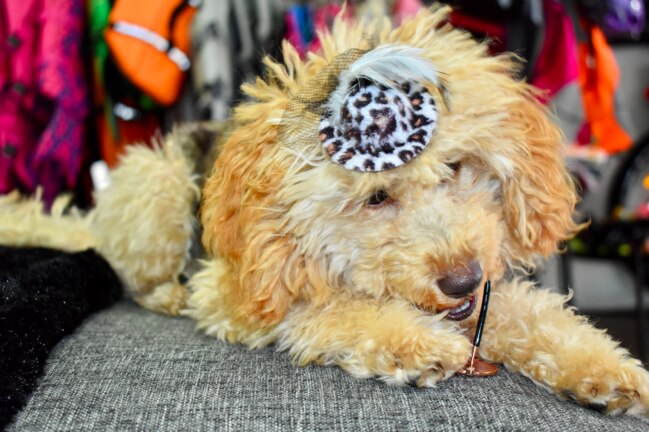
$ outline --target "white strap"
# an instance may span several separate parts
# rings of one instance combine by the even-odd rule
[[[188,70],[191,66],[191,62],[186,54],[181,50],[176,47],[172,47],[168,52],[168,56],[179,68],[183,72]]]
[[[134,24],[122,21],[117,21],[112,24],[112,29],[117,32],[140,40],[152,46],[161,52],[166,52],[171,61],[175,63],[182,72],[187,71],[191,65],[189,58],[183,51],[176,47],[171,46],[169,41],[160,35],[144,27]]]
[[[112,29],[117,32],[143,41],[153,46],[161,52],[166,52],[169,48],[170,45],[169,41],[160,35],[144,27],[134,24],[122,21],[117,21],[112,24]]]

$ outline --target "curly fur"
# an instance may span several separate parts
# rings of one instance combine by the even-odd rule
[[[66,212],[71,200],[71,196],[61,196],[56,199],[51,208],[49,214],[45,214],[45,208],[41,200],[40,190],[32,199],[21,196],[17,190],[7,195],[0,197],[0,244],[5,245],[28,247],[40,246],[72,252],[96,247],[96,239],[83,215],[76,211]]]
[[[167,144],[153,151],[144,146],[130,146],[120,164],[111,174],[113,187],[96,195],[96,206],[89,218],[98,239],[98,250],[113,266],[122,279],[130,295],[149,309],[160,310],[170,313],[177,313],[185,304],[186,289],[177,279],[182,272],[189,257],[189,246],[194,233],[193,202],[198,199],[198,188],[190,166],[183,155],[174,145],[176,141],[167,138]]]
[[[358,377],[376,377],[389,383],[431,386],[462,368],[471,351],[468,335],[475,324],[476,314],[461,322],[448,321],[444,311],[464,301],[445,296],[436,282],[453,269],[477,261],[494,286],[493,302],[483,343],[483,355],[526,375],[557,394],[611,412],[646,413],[649,406],[648,372],[607,336],[564,307],[565,297],[534,289],[519,278],[508,280],[505,275],[532,268],[539,258],[555,253],[559,242],[572,236],[580,227],[572,218],[578,195],[562,161],[562,136],[530,86],[513,78],[517,66],[511,55],[487,56],[487,47],[446,24],[448,8],[423,12],[394,30],[386,23],[364,25],[336,20],[332,32],[320,35],[322,50],[301,61],[294,48],[284,43],[284,64],[266,59],[267,76],[242,87],[250,99],[235,109],[233,130],[204,186],[200,215],[203,228],[203,243],[212,258],[189,283],[192,291],[185,314],[197,320],[198,327],[219,338],[256,347],[275,342],[299,364],[337,364]],[[317,128],[319,119],[305,115],[297,128],[286,127],[284,114],[296,96],[313,94],[318,74],[348,50],[370,51],[385,45],[410,46],[443,77],[450,104],[436,85],[426,86],[441,107],[436,131],[429,146],[411,163],[388,171],[370,174],[348,171],[325,158],[316,141],[307,139],[296,129]],[[367,199],[379,190],[387,191],[391,199],[376,207],[367,206]]]

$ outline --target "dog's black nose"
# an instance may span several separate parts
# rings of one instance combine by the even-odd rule
[[[483,273],[480,265],[477,261],[473,261],[467,266],[459,266],[454,268],[441,278],[438,281],[438,286],[445,295],[455,298],[461,298],[466,296],[475,290],[479,285],[482,279]]]

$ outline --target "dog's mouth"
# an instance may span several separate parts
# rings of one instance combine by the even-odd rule
[[[476,307],[476,295],[471,295],[465,299],[465,301],[458,306],[453,308],[440,309],[440,312],[449,311],[445,318],[446,319],[454,321],[461,321],[466,319],[471,316],[474,311]]]

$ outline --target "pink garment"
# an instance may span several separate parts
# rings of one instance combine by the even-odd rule
[[[342,6],[335,4],[330,4],[317,8],[314,12],[314,18],[313,18],[315,30],[317,32],[322,32],[331,28],[336,17],[342,10]],[[317,52],[320,48],[320,43],[319,38],[316,36],[308,48],[308,51]],[[348,5],[346,13],[346,16],[349,17],[349,12],[350,8]]]
[[[296,16],[290,10],[286,12],[285,17],[286,32],[284,37],[297,51],[302,58],[304,57],[307,50],[306,45],[304,40],[303,42],[303,36],[300,30],[300,24]]]
[[[330,29],[335,18],[342,12],[343,8],[341,5],[332,3],[317,7],[313,7],[306,5],[292,6],[287,12],[285,16],[286,30],[285,37],[296,49],[300,57],[304,58],[308,52],[317,52],[320,48],[320,42],[317,33]],[[343,16],[345,19],[353,17],[353,9],[351,5],[347,5]]]
[[[393,12],[394,20],[397,24],[401,24],[404,20],[408,18],[416,15],[417,13],[423,6],[422,2],[419,0],[397,0],[393,8]]]
[[[63,190],[72,189],[76,184],[81,165],[84,139],[84,123],[89,111],[89,93],[85,79],[81,51],[85,10],[83,0],[0,0],[0,194],[16,189],[30,194],[39,186],[43,188],[43,198],[48,204]]]
[[[542,48],[538,59],[536,63],[531,83],[537,87],[547,91],[545,101],[552,99],[566,84],[578,80],[578,59],[577,42],[572,22],[561,2],[554,0],[543,0],[545,20],[545,35]]]

